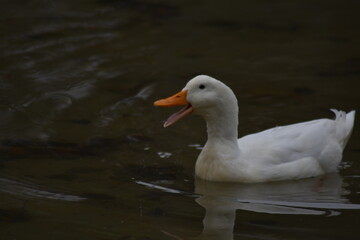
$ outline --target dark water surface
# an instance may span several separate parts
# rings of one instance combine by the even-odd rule
[[[332,116],[328,109],[360,110],[360,22],[358,1],[226,1],[171,1],[137,0],[44,1],[1,1],[0,15],[1,45],[0,58],[0,240],[45,239],[142,239],[355,239],[359,239],[360,189],[360,130],[357,123],[345,152],[339,174],[298,181],[257,184],[232,184],[210,183],[194,179],[194,163],[205,140],[205,124],[199,117],[192,116],[167,129],[162,129],[162,123],[173,110],[153,108],[152,101],[180,91],[189,79],[200,73],[211,75],[227,83],[239,97],[240,136],[275,126]]]

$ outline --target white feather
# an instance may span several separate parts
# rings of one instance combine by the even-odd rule
[[[203,179],[214,181],[247,182],[259,182],[306,178],[337,171],[342,155],[343,150],[351,134],[355,116],[355,110],[348,113],[332,109],[336,116],[334,120],[322,119],[274,128],[237,139],[238,111],[237,100],[231,89],[221,82],[208,76],[202,75],[189,81],[184,89],[188,91],[187,99],[194,108],[194,112],[203,116],[207,123],[208,140],[196,162],[196,175]],[[205,89],[200,89],[198,85],[204,85]]]

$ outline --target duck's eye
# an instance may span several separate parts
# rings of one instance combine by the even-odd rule
[[[199,86],[200,89],[205,89],[205,85],[202,84],[200,85]]]

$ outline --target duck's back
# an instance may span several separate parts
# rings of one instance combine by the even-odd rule
[[[242,153],[242,157],[251,164],[260,166],[264,168],[269,168],[297,161],[306,158],[311,158],[317,160],[324,172],[332,172],[336,171],[342,157],[343,150],[350,136],[354,122],[355,112],[353,111],[347,114],[344,112],[333,110],[337,117],[333,120],[327,119],[320,119],[281,127],[277,127],[243,137],[238,140],[239,146]]]

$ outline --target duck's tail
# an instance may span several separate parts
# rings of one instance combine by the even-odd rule
[[[330,110],[335,113],[336,117],[335,118],[335,122],[337,122],[338,130],[338,134],[340,142],[344,149],[351,135],[353,129],[355,118],[355,110],[351,111],[347,113],[343,111],[340,111],[333,109]]]

